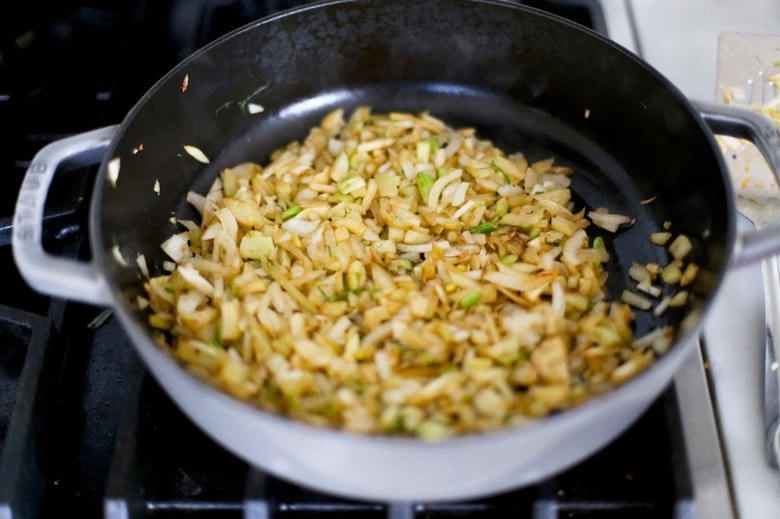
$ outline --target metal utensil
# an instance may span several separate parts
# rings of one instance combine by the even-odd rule
[[[719,40],[718,67],[718,98],[721,103],[742,106],[755,110],[757,115],[767,117],[761,113],[761,108],[778,101],[778,92],[770,77],[780,71],[780,36],[731,32],[721,34]],[[762,154],[750,141],[720,135],[718,139],[724,152],[737,196],[737,206],[739,211],[748,218],[760,229],[780,219],[780,186]],[[777,467],[780,463],[780,372],[777,367],[780,356],[780,260],[775,256],[762,261],[766,320],[765,343],[766,347],[764,377],[764,412],[767,454],[770,465]]]

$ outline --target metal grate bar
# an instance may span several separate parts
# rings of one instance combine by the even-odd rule
[[[46,402],[42,390],[46,347],[49,341],[52,326],[50,319],[5,306],[0,306],[0,327],[4,334],[12,334],[23,342],[18,346],[24,349],[23,366],[14,405],[0,457],[0,517],[19,519],[36,517],[45,486],[45,477],[39,461],[42,432],[42,415],[45,411]],[[17,341],[5,340],[3,355],[5,359]]]

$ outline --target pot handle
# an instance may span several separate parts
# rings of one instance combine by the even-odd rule
[[[714,133],[750,140],[762,154],[780,183],[780,129],[773,121],[763,114],[747,108],[700,101],[695,101],[694,104],[707,124]],[[751,264],[768,257],[780,253],[780,225],[774,224],[749,233],[737,235],[733,251],[733,262],[736,267]]]
[[[100,306],[108,306],[110,301],[110,291],[94,260],[84,261],[51,255],[44,250],[42,242],[44,207],[50,186],[60,164],[84,166],[100,163],[118,126],[109,126],[52,142],[38,151],[27,170],[20,189],[15,208],[12,233],[12,249],[16,265],[26,282],[35,290],[53,296],[76,300]]]

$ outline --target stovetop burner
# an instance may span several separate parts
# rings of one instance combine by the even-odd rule
[[[0,149],[0,171],[9,184],[0,197],[0,267],[5,274],[0,309],[0,518],[98,517],[115,518],[142,517],[383,517],[393,519],[461,517],[519,517],[660,518],[685,517],[694,506],[693,482],[681,430],[677,391],[671,386],[627,432],[585,461],[536,485],[479,500],[437,503],[379,503],[345,500],[296,486],[252,468],[215,444],[183,416],[142,367],[119,323],[105,309],[45,297],[30,291],[15,268],[9,245],[15,197],[27,166],[37,150],[54,139],[119,122],[156,79],[197,48],[232,29],[260,16],[306,2],[280,0],[140,1],[132,2],[65,2],[45,12],[29,5],[12,17],[6,14],[0,23],[0,123],[8,140]],[[90,191],[97,168],[93,166],[58,175],[51,191],[44,228],[44,247],[58,254],[83,258],[90,254],[84,231]],[[537,0],[524,3],[568,18],[605,34],[606,26],[599,2],[584,0]]]

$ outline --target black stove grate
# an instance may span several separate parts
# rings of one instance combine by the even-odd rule
[[[438,503],[378,503],[347,500],[318,493],[280,480],[251,467],[216,445],[180,413],[142,366],[119,323],[101,308],[49,298],[29,290],[14,265],[10,245],[13,205],[27,165],[41,147],[57,138],[119,122],[154,82],[188,54],[217,37],[260,16],[306,2],[288,0],[129,0],[125,2],[72,0],[43,11],[33,1],[0,18],[0,121],[6,141],[0,148],[0,172],[8,185],[0,194],[0,268],[5,275],[0,296],[0,518],[46,519],[63,516],[116,519],[197,517],[296,518],[313,517],[415,519],[498,517],[569,518],[675,518],[693,506],[689,471],[683,449],[674,388],[670,388],[627,433],[583,463],[541,483],[485,499]],[[84,258],[90,254],[84,231],[90,193],[97,169],[94,165],[58,174],[47,205],[43,247],[55,253]],[[546,10],[605,33],[607,28],[598,0],[529,0],[526,4]]]
[[[144,517],[174,518],[183,516],[276,518],[347,517],[398,519],[479,518],[484,517],[585,518],[671,518],[690,506],[685,460],[681,456],[681,448],[668,433],[678,426],[670,422],[677,411],[673,389],[669,391],[653,405],[633,427],[609,446],[573,468],[538,484],[486,498],[459,502],[425,503],[379,503],[347,500],[308,490],[267,475],[243,463],[221,449],[194,427],[160,391],[153,379],[149,378],[141,366],[135,366],[128,386],[133,387],[126,400],[107,490],[106,517],[116,519],[137,513]]]

